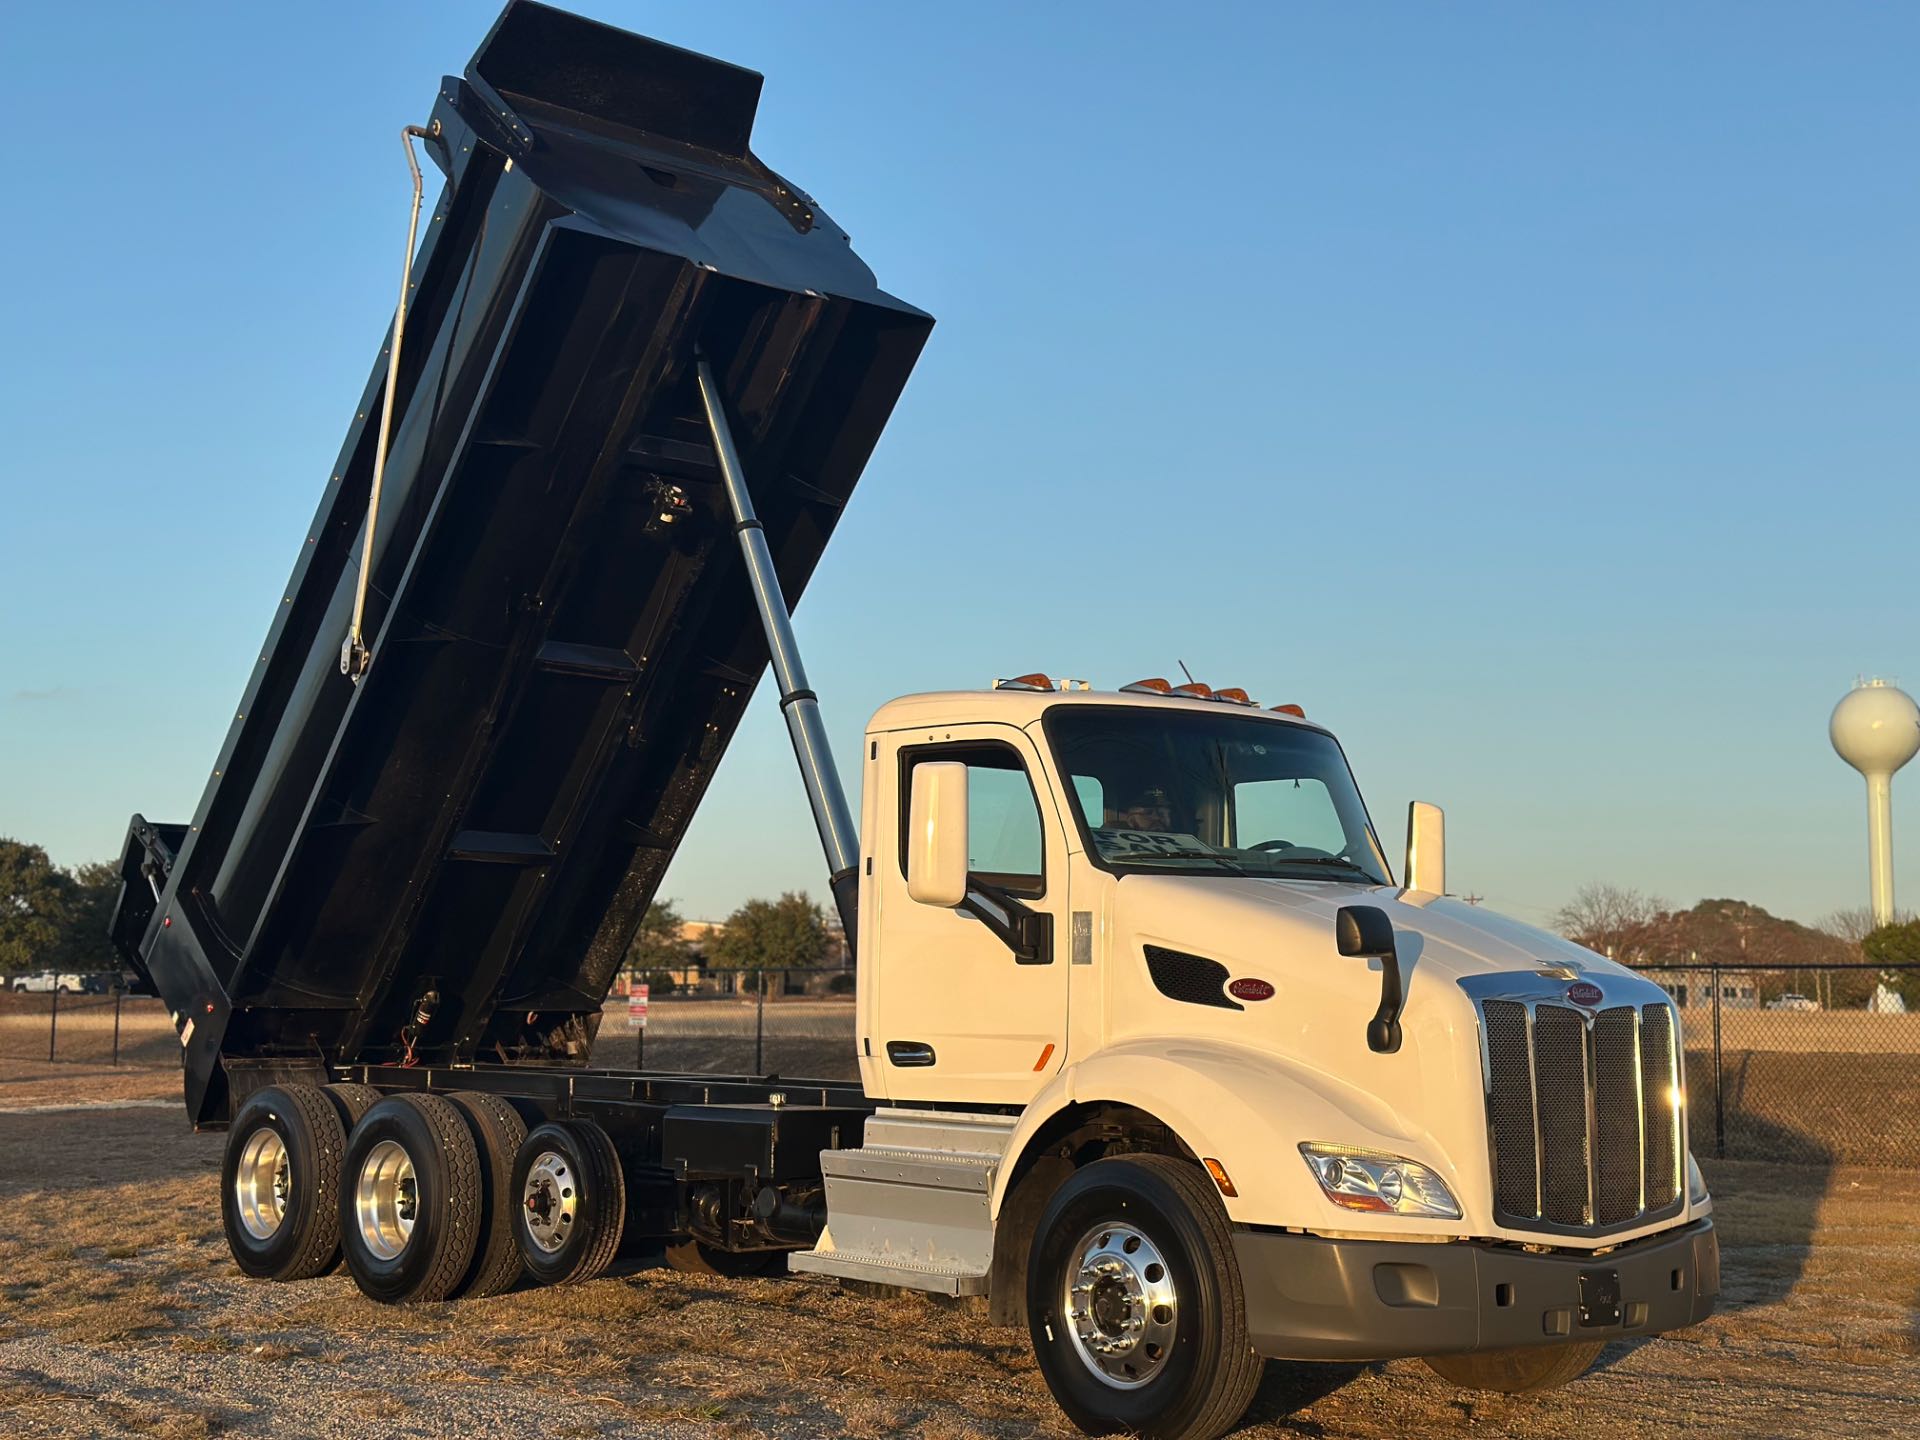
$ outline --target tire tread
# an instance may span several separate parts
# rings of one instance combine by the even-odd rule
[[[504,1293],[516,1283],[525,1267],[513,1227],[515,1199],[510,1191],[514,1161],[527,1132],[519,1113],[501,1097],[481,1091],[452,1092],[447,1097],[465,1116],[479,1152],[479,1165],[483,1182],[481,1228],[473,1259],[455,1295],[478,1298]]]
[[[1217,1265],[1225,1330],[1221,1337],[1222,1366],[1206,1406],[1195,1417],[1187,1434],[1194,1440],[1209,1440],[1233,1428],[1248,1410],[1264,1373],[1265,1361],[1252,1350],[1247,1325],[1243,1280],[1232,1241],[1231,1224],[1213,1181],[1198,1164],[1168,1155],[1134,1155],[1130,1160],[1162,1176],[1179,1195],[1206,1234]]]
[[[320,1173],[314,1177],[311,1220],[305,1240],[290,1265],[276,1278],[287,1281],[314,1278],[334,1266],[340,1251],[338,1195],[345,1149],[345,1129],[333,1104],[320,1087],[302,1084],[280,1087],[314,1143],[315,1157]]]
[[[428,1303],[449,1299],[470,1263],[479,1235],[481,1179],[478,1151],[461,1111],[442,1095],[419,1093],[402,1097],[421,1113],[445,1160],[448,1181],[446,1229],[434,1261],[408,1299],[412,1303]]]

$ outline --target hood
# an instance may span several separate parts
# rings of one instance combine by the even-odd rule
[[[1390,886],[1248,878],[1129,876],[1123,886],[1130,912],[1140,917],[1205,915],[1207,930],[1247,928],[1274,937],[1293,936],[1331,955],[1336,914],[1343,905],[1373,905],[1386,913],[1395,931],[1402,963],[1410,969],[1426,966],[1439,978],[1455,981],[1489,973],[1564,967],[1582,975],[1631,976],[1630,970],[1558,935],[1486,909],[1445,898],[1424,898]],[[1169,933],[1163,942],[1179,946],[1178,936]]]
[[[1489,1142],[1494,1069],[1484,1005],[1545,1004],[1596,1017],[1669,1002],[1657,984],[1562,938],[1480,908],[1376,885],[1244,878],[1128,875],[1111,888],[1111,967],[1102,1040],[1136,1067],[1158,1062],[1226,1078],[1193,1107],[1196,1145],[1259,1176],[1234,1216],[1243,1223],[1299,1225],[1303,1213],[1338,1229],[1403,1236],[1415,1228],[1399,1217],[1373,1219],[1328,1207],[1317,1191],[1295,1192],[1306,1172],[1294,1152],[1300,1143],[1347,1145],[1402,1156],[1435,1168],[1465,1210],[1460,1221],[1435,1227],[1442,1233],[1534,1239],[1542,1226],[1494,1211]],[[1389,918],[1404,989],[1398,1044],[1374,1050],[1371,1029],[1388,988],[1381,959],[1340,955],[1335,916],[1347,905],[1375,906]],[[1667,1224],[1671,1212],[1642,1215],[1605,1229],[1559,1231],[1570,1243],[1591,1244]],[[1568,1071],[1560,1031],[1553,1032],[1553,1096],[1562,1105]],[[1621,1094],[1616,1052],[1602,1062],[1600,1100]],[[1232,1094],[1245,1109],[1232,1124],[1214,1125]],[[1502,1044],[1510,1049],[1513,1008],[1501,1009]],[[1263,1127],[1257,1144],[1236,1139],[1233,1127]],[[1638,1134],[1644,1100],[1637,1095],[1627,1113]],[[1604,1116],[1615,1125],[1623,1112],[1614,1103]]]

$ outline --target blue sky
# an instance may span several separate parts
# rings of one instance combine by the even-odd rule
[[[764,71],[756,150],[824,203],[889,288],[939,317],[933,340],[797,619],[810,670],[850,775],[863,719],[889,695],[1040,669],[1111,685],[1178,670],[1300,704],[1340,732],[1391,852],[1410,797],[1448,807],[1452,882],[1537,921],[1588,879],[1640,886],[1679,902],[1730,894],[1806,920],[1865,899],[1864,792],[1826,745],[1826,714],[1858,672],[1920,679],[1913,564],[1920,519],[1920,218],[1919,11],[1886,5],[810,6],[577,0],[598,17]],[[184,820],[194,806],[389,318],[406,198],[397,127],[424,119],[441,73],[458,72],[493,18],[492,4],[36,6],[8,21],[15,54],[4,271],[0,574],[0,828],[72,862],[114,853],[130,811]],[[763,691],[666,884],[688,914],[719,915],[752,893],[826,886],[772,698]],[[1894,792],[1903,898],[1920,902],[1920,793]]]

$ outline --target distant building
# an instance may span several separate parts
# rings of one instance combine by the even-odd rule
[[[1698,969],[1652,972],[1646,976],[1659,984],[1672,996],[1677,1007],[1684,1009],[1711,1008],[1716,977],[1711,969],[1703,967]],[[1760,1009],[1761,1003],[1756,984],[1749,971],[1726,970],[1719,973],[1720,1003],[1722,1009]]]

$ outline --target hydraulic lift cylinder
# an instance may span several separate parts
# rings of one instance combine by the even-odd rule
[[[828,743],[815,692],[809,687],[763,526],[757,518],[718,388],[706,359],[697,360],[697,381],[716,455],[780,693],[779,700],[829,868],[831,886],[850,952],[856,936],[859,840]]]

